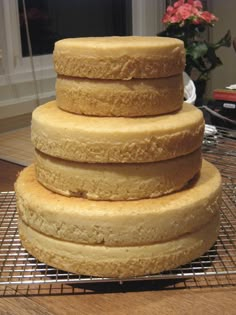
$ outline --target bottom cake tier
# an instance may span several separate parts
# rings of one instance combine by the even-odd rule
[[[212,246],[217,238],[219,230],[219,212],[221,196],[221,177],[216,168],[210,163],[204,161],[199,175],[184,189],[178,192],[157,198],[132,201],[93,201],[82,198],[61,196],[43,187],[36,179],[34,165],[27,168],[22,171],[15,184],[17,203],[17,208],[19,215],[19,232],[22,243],[28,252],[41,261],[56,268],[79,274],[107,277],[125,278],[157,273],[185,264],[200,256]]]
[[[206,251],[213,245],[217,238],[219,229],[219,213],[211,221],[193,233],[189,233],[178,238],[170,241],[148,245],[138,246],[111,247],[100,245],[87,245],[64,241],[47,236],[37,231],[26,225],[23,221],[19,221],[19,231],[23,246],[27,249],[29,253],[44,262],[56,268],[75,273],[105,277],[113,277],[124,278],[148,274],[158,273],[187,263],[198,257]]]

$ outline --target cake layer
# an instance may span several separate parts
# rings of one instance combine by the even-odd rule
[[[94,245],[96,246],[77,244],[70,242],[63,241],[49,237],[38,232],[31,228],[21,221],[19,221],[19,233],[23,245],[31,254],[41,261],[56,268],[79,274],[91,275],[105,277],[115,277],[124,278],[141,275],[158,273],[187,263],[203,254],[213,245],[217,238],[219,229],[219,216],[217,213],[212,220],[198,230],[192,233],[186,234],[176,239],[167,242],[159,243],[143,246],[115,247],[107,247],[103,245]]]
[[[35,171],[33,165],[23,170],[18,178],[15,186],[17,199],[17,206],[20,217],[27,224],[36,230],[41,232],[46,235],[73,242],[83,244],[98,244],[108,246],[118,246],[143,245],[166,241],[197,230],[212,219],[219,210],[221,193],[221,178],[216,168],[204,160],[203,165],[199,178],[192,181],[186,189],[178,192],[157,198],[134,201],[93,201],[76,197],[67,197],[56,194],[48,190],[38,183],[35,177]]]
[[[189,180],[193,178],[199,171],[201,167],[201,148],[192,153],[177,158],[164,161],[149,163],[108,164],[104,163],[87,163],[73,162],[51,157],[36,150],[35,155],[36,179],[47,188],[62,195],[71,196],[77,196],[95,200],[126,200],[152,198],[176,191],[185,186]]]
[[[183,42],[177,39],[172,38],[160,37],[122,36],[124,37],[100,37],[78,38],[70,38],[61,40],[55,43],[55,47],[53,53],[55,70],[59,74],[78,77],[106,79],[121,79],[128,80],[134,78],[153,78],[166,77],[182,73],[185,66],[185,51]]]
[[[35,147],[42,152],[52,156],[74,161],[96,163],[129,163],[152,162],[174,158],[194,151],[201,146],[204,129],[204,119],[201,111],[192,105],[184,103],[182,109],[175,114],[171,114],[153,117],[132,118],[114,117],[91,117],[69,113],[59,109],[55,101],[53,101],[39,107],[33,112],[32,121],[32,141]]]
[[[173,77],[154,79],[135,79],[126,81],[116,80],[99,80],[83,79],[63,76],[59,76],[56,81],[56,96],[57,104],[60,108],[73,113],[97,116],[122,116],[126,117],[145,116],[164,114],[178,110],[182,107],[183,99],[183,81],[182,74]]]

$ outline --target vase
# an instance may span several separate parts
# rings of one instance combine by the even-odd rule
[[[196,98],[195,105],[198,107],[202,107],[200,106],[204,105],[204,97],[206,90],[206,88],[207,80],[195,80],[194,82],[196,90]]]

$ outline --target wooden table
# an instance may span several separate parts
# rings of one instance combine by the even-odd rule
[[[84,314],[88,315],[93,314],[127,314],[131,315],[140,314],[189,314],[236,314],[236,283],[235,278],[228,277],[219,282],[199,278],[177,281],[152,281],[125,283],[122,285],[118,283],[104,283],[89,285],[82,284],[78,286],[60,285],[53,289],[50,285],[45,285],[39,290],[34,291],[32,287],[22,289],[18,287],[10,285],[0,289],[1,296],[0,303],[0,315],[25,315],[40,314],[44,315],[55,314],[65,315]],[[0,191],[6,191],[13,190],[13,184],[17,174],[23,167],[8,162],[0,161]]]

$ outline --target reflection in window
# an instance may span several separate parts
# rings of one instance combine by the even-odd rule
[[[64,38],[73,37],[96,36],[110,36],[114,35],[121,36],[132,34],[131,0],[56,0],[25,0],[27,17],[29,28],[33,56],[48,54],[52,53],[55,41]],[[29,56],[23,7],[23,0],[18,0],[20,23],[22,53],[23,57]]]

